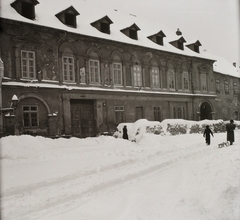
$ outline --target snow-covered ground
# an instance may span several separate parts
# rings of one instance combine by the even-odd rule
[[[75,138],[66,139],[62,138],[52,139],[41,137],[34,137],[26,135],[5,137],[1,139],[1,206],[2,220],[100,220],[209,220],[240,220],[240,147],[239,143],[240,135],[240,130],[235,130],[235,145],[218,149],[218,144],[226,140],[226,133],[215,133],[210,146],[206,146],[205,141],[202,134],[188,134],[172,136],[164,135],[144,134],[140,141],[134,142],[108,136],[102,136],[94,138],[79,139]]]

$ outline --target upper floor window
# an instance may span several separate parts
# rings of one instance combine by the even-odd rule
[[[60,12],[55,15],[62,23],[68,26],[75,28],[77,27],[76,16],[80,15],[79,14],[77,10],[72,6],[70,6],[70,7]]]
[[[148,37],[148,38],[159,45],[162,45],[163,47],[164,41],[163,43],[163,38],[167,36],[161,31],[159,31],[159,32],[153,35],[149,36]]]
[[[173,69],[169,69],[167,73],[168,84],[168,88],[171,89],[175,89],[175,73]]]
[[[133,78],[134,86],[136,87],[140,86],[138,87],[142,86],[142,77],[141,66],[139,65],[134,65],[133,68]]]
[[[99,60],[91,59],[89,61],[89,82],[92,84],[100,84],[100,67]]]
[[[63,68],[62,66],[63,72],[63,81],[68,82],[75,82],[74,64],[74,58],[70,56],[63,56],[62,58],[62,62]]]
[[[233,84],[233,90],[234,94],[237,94],[238,91],[237,87],[237,83],[235,81]]]
[[[113,66],[113,84],[115,85],[122,86],[122,64],[118,62],[114,62],[112,66]]]
[[[22,49],[21,54],[21,64],[22,78],[27,78],[34,79],[36,78],[35,67],[35,52],[29,51],[23,51]]]
[[[22,105],[23,119],[23,127],[28,128],[35,128],[39,126],[38,113],[38,106],[36,105],[24,105],[23,107]]]
[[[119,30],[127,36],[131,38],[131,39],[138,40],[137,30],[138,32],[140,29],[135,23],[129,27],[126,28],[121,30]]]
[[[91,23],[91,25],[97,29],[101,32],[106,34],[110,34],[110,26],[113,22],[112,21],[108,16],[106,16],[102,17],[102,18]]]
[[[229,93],[229,85],[228,81],[225,81],[224,83],[225,93]]]
[[[157,67],[153,67],[151,71],[152,86],[154,88],[158,88],[160,87],[160,83],[159,70]]]
[[[220,92],[220,82],[217,78],[216,83],[216,92]]]
[[[183,89],[185,90],[189,90],[189,75],[187,71],[183,71],[182,75],[182,79]]]
[[[17,0],[12,3],[11,4],[12,7],[20,14],[24,17],[29,19],[34,20],[35,18],[35,6],[40,3],[36,0]]]
[[[207,91],[207,77],[205,73],[202,73],[201,76],[201,90],[203,91]]]

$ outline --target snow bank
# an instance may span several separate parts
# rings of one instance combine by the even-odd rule
[[[117,138],[122,138],[122,129],[126,124],[128,131],[129,140],[138,142],[142,138],[145,133],[151,133],[163,135],[169,135],[190,134],[194,134],[192,133],[198,134],[203,132],[207,125],[211,128],[214,133],[225,132],[226,130],[226,125],[230,121],[224,121],[220,119],[216,120],[207,120],[195,121],[180,119],[166,119],[161,122],[157,121],[149,121],[146,119],[140,119],[133,123],[120,123],[117,127],[117,129],[113,136]],[[240,129],[240,121],[233,121],[236,125],[236,129]]]

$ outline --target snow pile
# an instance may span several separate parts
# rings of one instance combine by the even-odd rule
[[[126,124],[128,131],[129,140],[139,142],[145,133],[151,133],[165,135],[176,135],[183,134],[202,133],[206,127],[206,125],[209,125],[213,132],[217,133],[226,131],[226,123],[229,123],[229,121],[224,121],[220,119],[218,120],[211,120],[193,121],[181,119],[166,119],[161,122],[155,121],[149,121],[146,119],[140,119],[133,123],[120,123],[117,127],[116,131],[113,136],[117,138],[122,138],[122,129]],[[240,128],[240,121],[234,121],[236,128]]]
[[[239,144],[240,130],[235,130],[236,142],[231,147],[217,148],[218,144],[226,140],[226,133],[214,133],[210,146],[206,146],[202,134],[166,135],[155,135],[151,133],[145,133],[140,141],[134,142],[108,136],[82,139],[74,138],[66,139],[62,138],[52,139],[41,137],[33,137],[28,135],[3,137],[1,141],[1,219],[6,220],[22,219],[27,220],[97,220],[101,219],[108,220],[157,220],[161,219],[168,220],[184,220],[189,219],[206,220],[227,219],[240,220],[240,188],[239,184],[240,174]],[[167,121],[172,125],[176,122]]]

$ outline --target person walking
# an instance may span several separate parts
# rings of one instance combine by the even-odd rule
[[[127,139],[128,140],[127,126],[125,125],[123,128],[123,139]]]
[[[210,145],[210,134],[214,137],[212,130],[209,128],[209,125],[207,125],[204,131],[203,137],[205,137],[206,143],[208,145]]]
[[[230,124],[229,122],[226,126],[227,136],[227,141],[231,142],[230,143],[231,146],[235,140],[234,136],[234,132],[236,125],[235,125],[233,120],[230,120]]]

